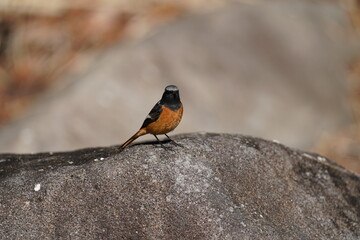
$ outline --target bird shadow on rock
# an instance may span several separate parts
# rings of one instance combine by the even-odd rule
[[[136,147],[134,146],[149,145],[153,145],[157,147],[155,148],[161,148],[167,150],[173,150],[173,147],[174,146],[178,146],[184,148],[184,146],[178,143],[171,139],[165,139],[167,140],[157,141],[146,141],[133,144],[128,147],[129,148]],[[171,146],[170,144],[174,145],[173,146]]]

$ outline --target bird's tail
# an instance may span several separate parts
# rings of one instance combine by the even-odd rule
[[[129,139],[118,148],[119,151],[121,151],[131,143],[139,137],[146,134],[147,133],[145,129],[143,128],[141,129],[137,132]]]

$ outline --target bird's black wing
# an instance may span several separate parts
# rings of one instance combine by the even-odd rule
[[[162,106],[159,101],[152,109],[149,114],[148,114],[141,127],[142,128],[144,128],[145,127],[151,123],[156,121],[159,117],[162,111]]]

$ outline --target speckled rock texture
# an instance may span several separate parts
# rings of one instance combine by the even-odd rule
[[[174,136],[175,142],[165,142],[161,144],[150,142],[133,145],[121,152],[117,152],[114,147],[85,149],[71,152],[24,155],[0,154],[0,239],[7,239],[360,239],[360,177],[353,173],[318,155],[291,149],[278,143],[240,135],[199,133]]]

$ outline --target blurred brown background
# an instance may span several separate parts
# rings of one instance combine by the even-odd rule
[[[164,87],[169,84],[178,84],[185,108],[184,119],[174,133],[198,131],[242,133],[279,141],[293,147],[320,153],[356,172],[360,172],[360,66],[359,55],[360,3],[354,0],[344,1],[231,1],[219,0],[209,1],[197,0],[175,1],[115,1],[111,0],[47,1],[0,1],[0,152],[64,151],[84,147],[120,144],[136,131],[151,108],[160,98]]]

